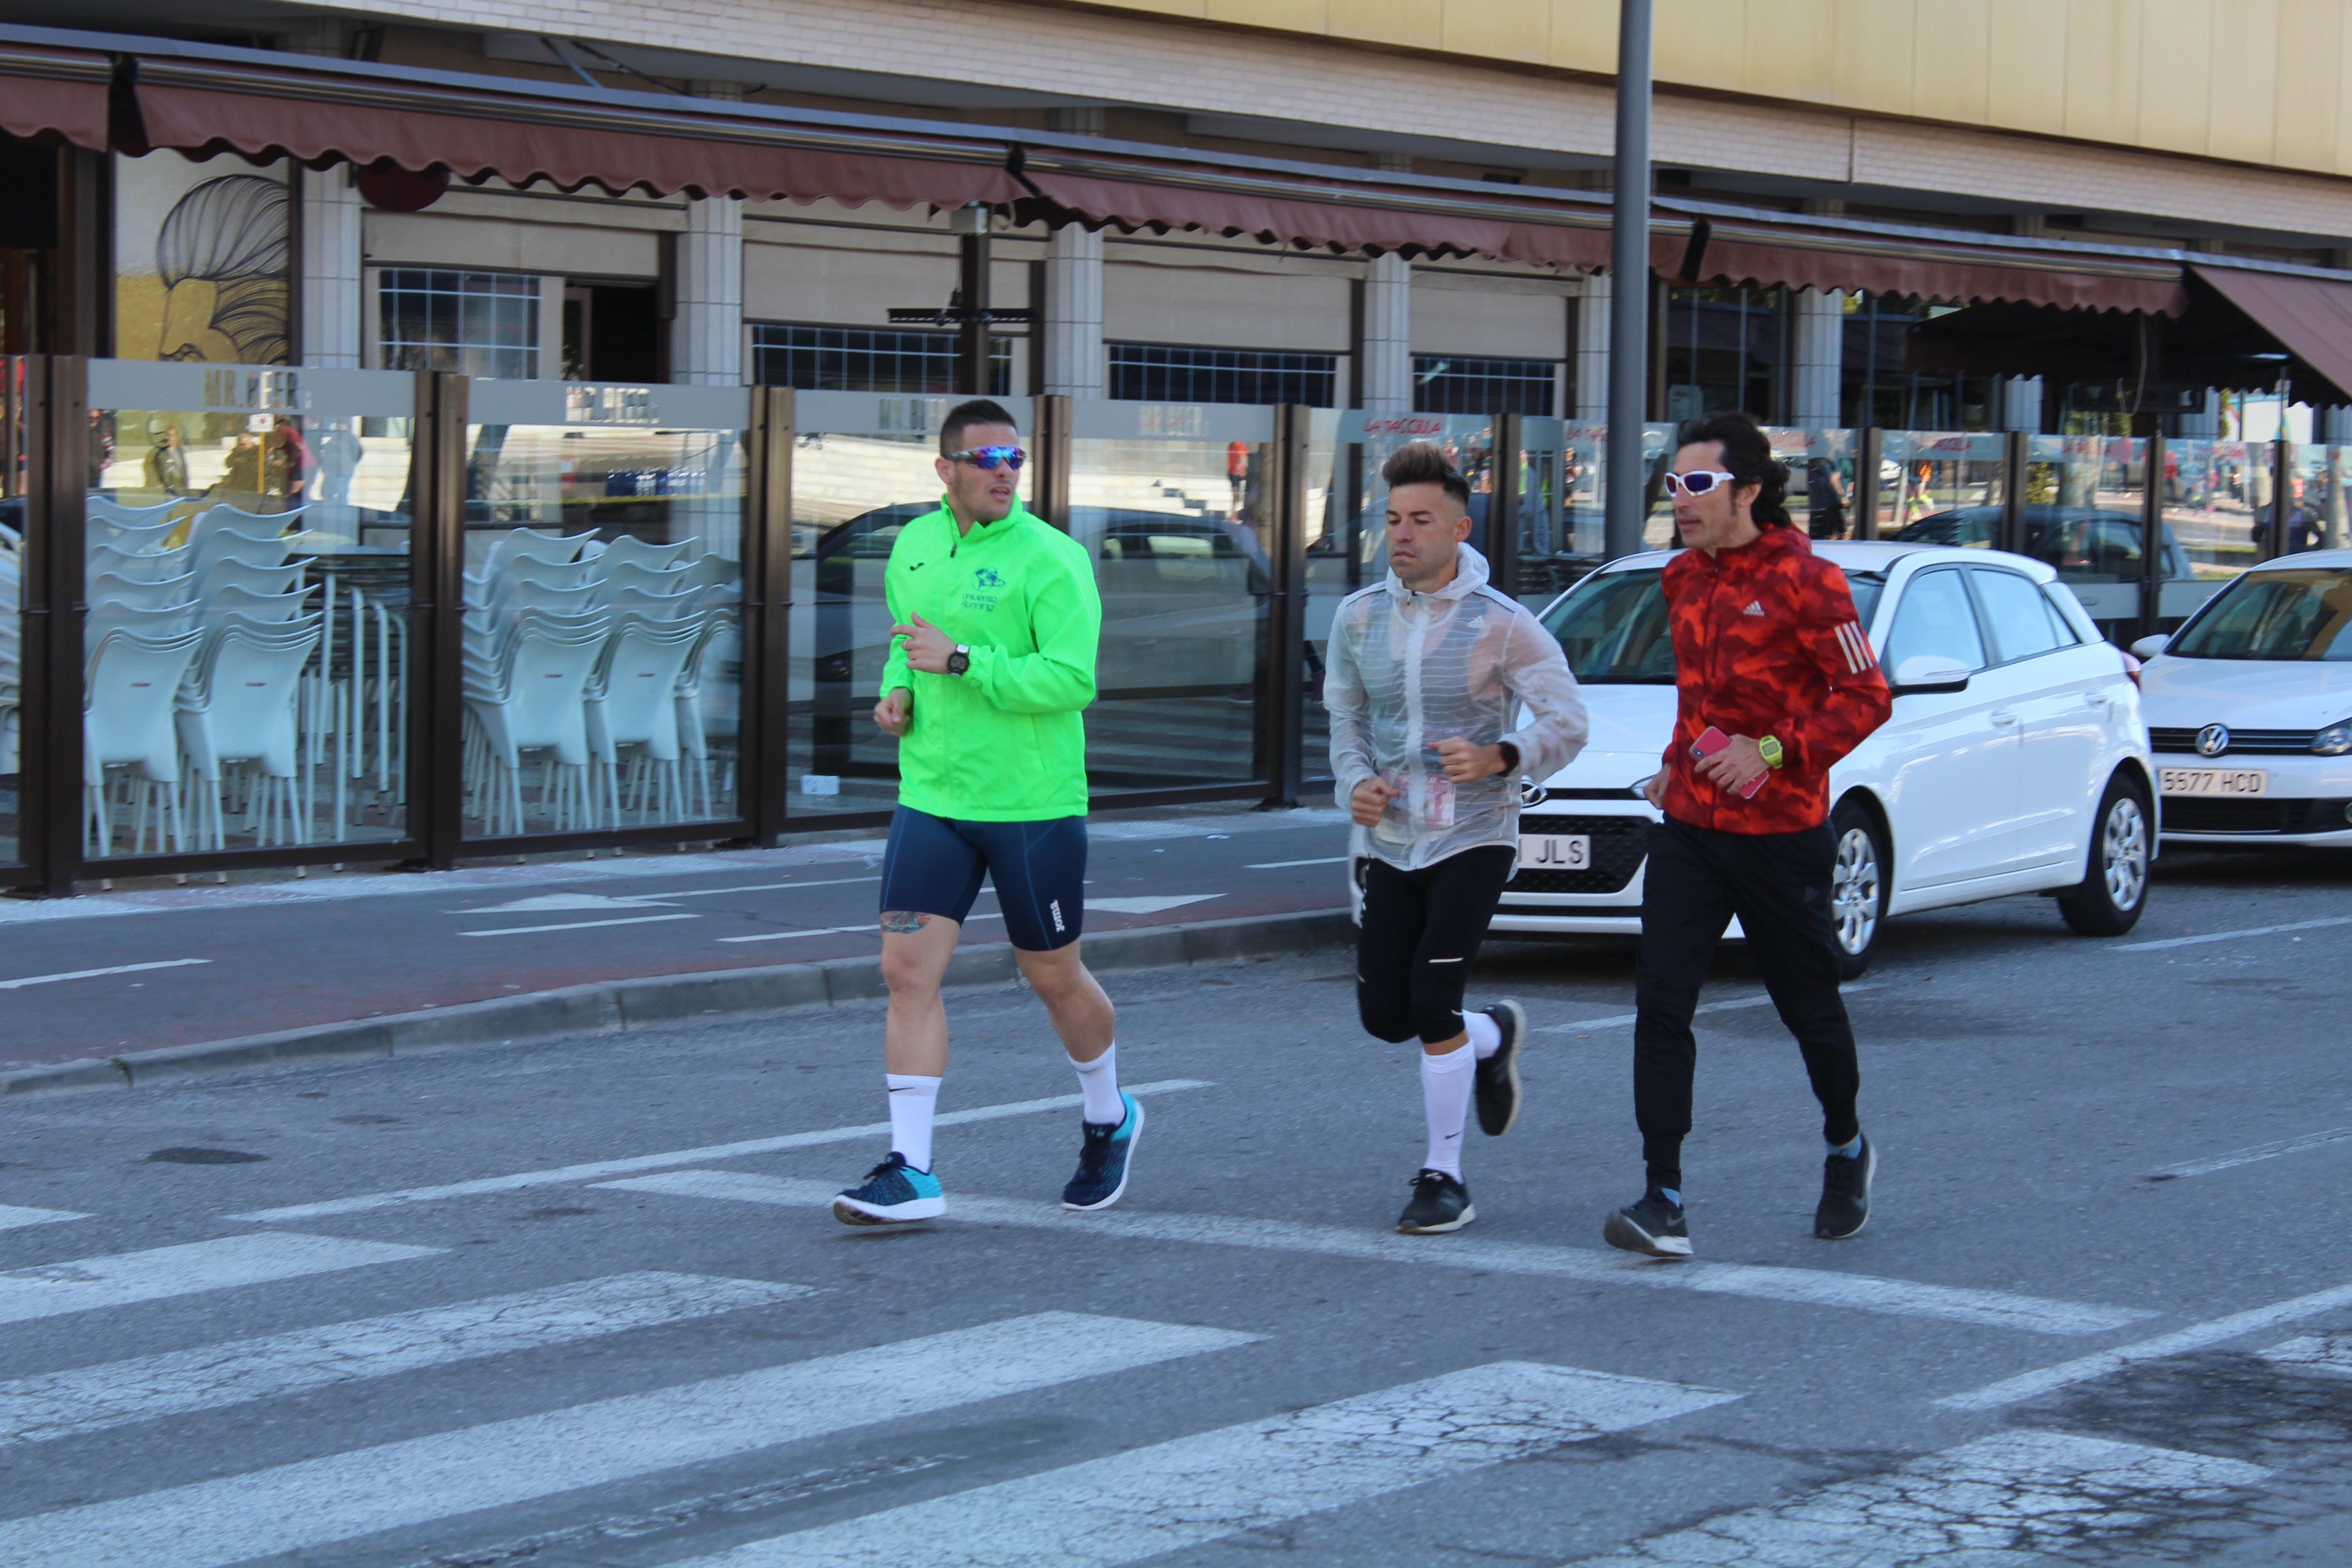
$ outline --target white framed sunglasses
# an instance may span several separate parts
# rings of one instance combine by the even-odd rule
[[[1693,498],[1706,496],[1720,486],[1736,483],[1736,476],[1727,471],[1717,469],[1702,469],[1683,473],[1670,471],[1665,474],[1664,482],[1670,492]]]

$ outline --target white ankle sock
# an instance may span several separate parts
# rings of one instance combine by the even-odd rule
[[[1421,1074],[1428,1137],[1424,1166],[1461,1179],[1460,1150],[1475,1076],[1475,1053],[1472,1047],[1465,1046],[1441,1055],[1421,1052]]]
[[[1477,1059],[1483,1060],[1492,1057],[1499,1048],[1502,1040],[1499,1026],[1492,1016],[1482,1011],[1465,1011],[1464,1019],[1469,1045],[1475,1049]]]
[[[1118,1079],[1116,1062],[1116,1044],[1114,1040],[1096,1059],[1082,1063],[1071,1058],[1072,1066],[1077,1074],[1084,1101],[1082,1115],[1085,1121],[1099,1125],[1116,1125],[1123,1121],[1126,1114]]]
[[[913,1168],[929,1173],[932,1166],[932,1135],[936,1101],[942,1081],[941,1078],[886,1073],[892,1134],[891,1147]]]

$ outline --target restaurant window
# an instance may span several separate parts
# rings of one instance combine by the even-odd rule
[[[1767,423],[1776,423],[1783,398],[1783,372],[1787,355],[1785,297],[1781,289],[1742,287],[1670,288],[1664,325],[1665,418],[1679,422],[1714,411],[1742,410]]]
[[[1413,361],[1415,412],[1452,414],[1512,413],[1547,418],[1554,415],[1559,367],[1557,362],[1483,357],[1416,355]]]
[[[1935,305],[1916,297],[1850,294],[1842,348],[1842,422],[1848,426],[1918,430],[1979,430],[1996,428],[1998,410],[1993,376],[1912,370],[1908,367],[1913,330],[1933,316],[1948,313],[1953,307]]]
[[[1336,353],[1207,348],[1114,342],[1108,345],[1110,398],[1115,400],[1215,404],[1333,405],[1337,367]]]
[[[384,268],[378,276],[381,366],[385,369],[452,372],[479,377],[530,379],[538,375],[541,280],[532,275],[422,268]]]
[[[952,395],[956,388],[958,342],[954,332],[871,329],[761,322],[752,326],[753,375],[760,384],[824,391]],[[991,339],[991,396],[1009,395],[1013,372],[1010,340],[1000,337]]]

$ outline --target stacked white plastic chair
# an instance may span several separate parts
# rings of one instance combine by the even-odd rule
[[[610,617],[589,607],[588,565],[575,559],[589,535],[562,536],[517,529],[491,543],[480,572],[467,574],[463,633],[463,687],[468,721],[464,761],[466,793],[487,835],[518,835],[529,830],[522,781],[527,752],[542,752],[541,804],[555,831],[587,829],[598,825],[584,712],[585,696],[611,628]]]
[[[144,849],[149,821],[154,822],[155,851],[173,850],[186,847],[179,786],[181,769],[173,714],[178,689],[205,637],[199,630],[152,636],[110,626],[100,633],[89,661],[85,688],[85,835],[88,852],[98,857],[111,855],[115,824],[109,773],[118,769],[130,799],[131,853]]]
[[[302,769],[298,718],[303,672],[321,645],[323,616],[255,617],[225,605],[221,621],[201,635],[205,644],[175,714],[196,838],[205,848],[225,848],[224,778],[231,773],[257,844],[308,844],[312,816],[309,784]]]

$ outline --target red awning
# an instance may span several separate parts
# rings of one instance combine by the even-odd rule
[[[1886,226],[1827,226],[1678,216],[1660,226],[1652,242],[1652,267],[1662,275],[1692,284],[1742,284],[1922,297],[1937,302],[2006,302],[2179,316],[2189,305],[2179,265],[2170,260],[2116,255],[2044,243],[1997,244]],[[1694,245],[1694,232],[1703,224],[1703,243]]]
[[[1158,231],[1193,229],[1279,245],[1416,255],[1473,254],[1567,269],[1591,269],[1605,264],[1610,242],[1606,207],[1597,203],[1559,210],[1534,202],[1454,192],[1434,182],[1348,183],[1297,174],[1267,161],[1240,159],[1216,165],[1098,158],[1030,148],[1017,164],[1021,178],[1043,199],[1045,220]]]
[[[2352,282],[2196,263],[2194,271],[2290,352],[2345,392],[2352,393]]]
[[[443,168],[468,183],[498,177],[520,185],[542,178],[567,191],[593,184],[608,190],[865,204],[959,205],[970,202],[1008,203],[1024,193],[1004,169],[1002,142],[866,128],[849,116],[808,118],[759,106],[639,93],[598,92],[515,79],[464,78],[440,72],[369,72],[331,61],[320,68],[276,68],[183,57],[141,56],[137,91],[149,144],[200,154],[228,150],[258,160],[286,155],[309,165],[387,163],[413,171]]]
[[[0,44],[0,131],[26,139],[47,133],[78,146],[102,151],[109,146],[109,94],[113,64],[106,54],[91,51],[46,47],[12,42]]]

